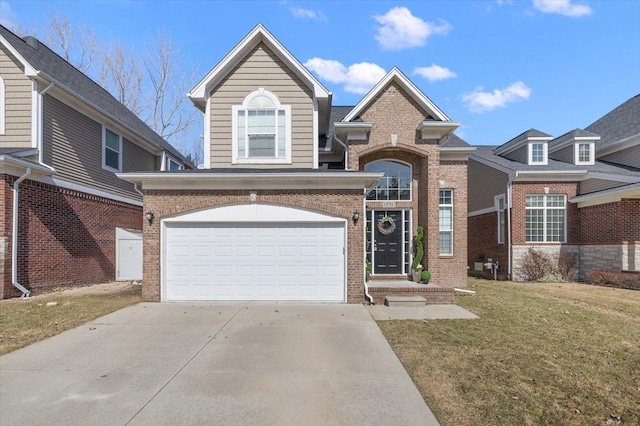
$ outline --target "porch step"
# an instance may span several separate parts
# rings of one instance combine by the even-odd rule
[[[426,299],[420,296],[386,296],[384,302],[385,305],[391,307],[422,307],[426,305]]]

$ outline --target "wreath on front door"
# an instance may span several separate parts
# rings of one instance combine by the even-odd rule
[[[388,235],[394,232],[396,228],[396,224],[394,219],[389,216],[383,216],[378,220],[377,227],[378,231],[383,235]]]

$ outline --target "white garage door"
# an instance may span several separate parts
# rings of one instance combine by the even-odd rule
[[[344,225],[335,223],[315,224],[193,224],[168,223],[166,229],[166,258],[165,265],[166,301],[189,300],[292,300],[343,301],[345,297],[344,274]]]

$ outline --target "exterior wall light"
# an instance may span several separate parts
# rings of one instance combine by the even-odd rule
[[[146,218],[148,222],[149,225],[152,225],[154,218],[154,213],[150,211],[149,211],[147,212],[146,213]]]
[[[356,224],[359,220],[359,211],[357,210],[355,210],[352,217],[353,223]]]

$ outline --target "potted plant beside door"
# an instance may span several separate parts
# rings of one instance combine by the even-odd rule
[[[416,251],[414,259],[412,265],[412,277],[414,282],[418,283],[421,279],[421,275],[423,268],[421,262],[424,255],[424,249],[422,241],[424,234],[424,230],[422,226],[419,226],[416,231],[416,235],[414,237],[414,246]]]

